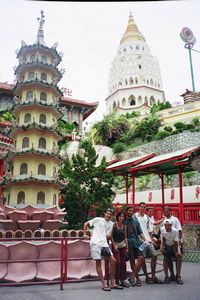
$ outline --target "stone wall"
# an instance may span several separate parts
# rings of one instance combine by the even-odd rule
[[[183,232],[184,248],[187,252],[187,250],[191,250],[200,251],[200,225],[198,224],[196,225],[184,225],[183,228]]]
[[[117,154],[117,157],[123,160],[135,156],[141,156],[146,154],[155,153],[158,155],[165,154],[163,153],[168,153],[184,149],[190,147],[200,146],[200,132],[196,132],[184,131],[182,133],[170,136],[165,138],[161,140],[151,142],[125,152]]]

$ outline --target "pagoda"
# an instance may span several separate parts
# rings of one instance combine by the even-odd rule
[[[63,95],[57,84],[62,77],[62,71],[59,71],[58,66],[62,59],[62,53],[58,53],[56,49],[57,42],[51,48],[47,47],[44,38],[43,25],[45,21],[43,11],[41,11],[41,17],[38,18],[39,26],[36,42],[32,45],[27,45],[23,40],[20,50],[17,50],[17,56],[19,63],[15,69],[16,83],[13,89],[14,95],[14,104],[12,112],[16,120],[16,123],[11,132],[10,137],[13,141],[15,149],[9,153],[7,160],[6,182],[7,198],[7,204],[13,206],[20,207],[28,204],[33,205],[38,205],[42,207],[58,205],[59,187],[57,175],[60,162],[60,159],[57,153],[57,143],[62,138],[56,127],[57,120],[62,116],[59,107],[59,98]]]

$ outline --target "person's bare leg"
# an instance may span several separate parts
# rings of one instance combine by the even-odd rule
[[[138,281],[139,279],[139,275],[138,274],[141,269],[143,264],[144,264],[144,257],[143,256],[139,256],[137,259],[137,263],[135,265],[134,276]]]
[[[177,279],[179,277],[181,277],[181,272],[182,260],[182,256],[178,254],[176,258],[176,275]]]
[[[157,256],[153,256],[151,259],[151,267],[152,279],[154,280],[156,276],[156,268]]]
[[[165,257],[164,256],[163,263],[163,264],[165,276],[166,277],[168,278],[169,277],[168,274],[168,259]]]
[[[96,260],[96,270],[99,278],[102,284],[103,289],[106,285],[105,284],[105,283],[103,274],[101,264],[101,260],[99,259],[100,260]]]
[[[114,257],[115,256],[111,256],[109,259],[110,265],[110,273],[111,287],[114,287],[116,285],[115,282],[115,275],[116,265],[116,261]]]
[[[148,277],[147,268],[145,260],[144,259],[144,264],[142,265],[142,269],[144,274],[147,280]]]

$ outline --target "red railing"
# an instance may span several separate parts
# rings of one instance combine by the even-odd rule
[[[181,225],[188,224],[200,224],[200,204],[196,204],[184,203],[183,206],[183,224]],[[164,206],[168,206],[172,209],[171,210],[172,215],[178,217],[176,218],[180,218],[180,209],[181,209],[178,203],[174,204],[170,204],[166,203],[164,204],[147,204],[146,207],[151,206],[154,208],[154,218],[157,220],[161,219],[163,216],[163,215]],[[113,206],[116,212],[117,212],[122,209],[123,206],[124,208],[124,205],[115,203],[117,204],[113,204]],[[137,204],[133,206],[136,208],[134,209],[138,210],[138,204]]]

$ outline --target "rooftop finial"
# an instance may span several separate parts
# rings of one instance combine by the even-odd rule
[[[42,9],[41,11],[41,15],[40,19],[39,16],[37,19],[39,23],[39,27],[37,35],[37,39],[36,43],[42,44],[42,45],[46,46],[44,39],[43,25],[45,21],[44,11]]]
[[[132,16],[132,11],[130,9],[130,16]]]

